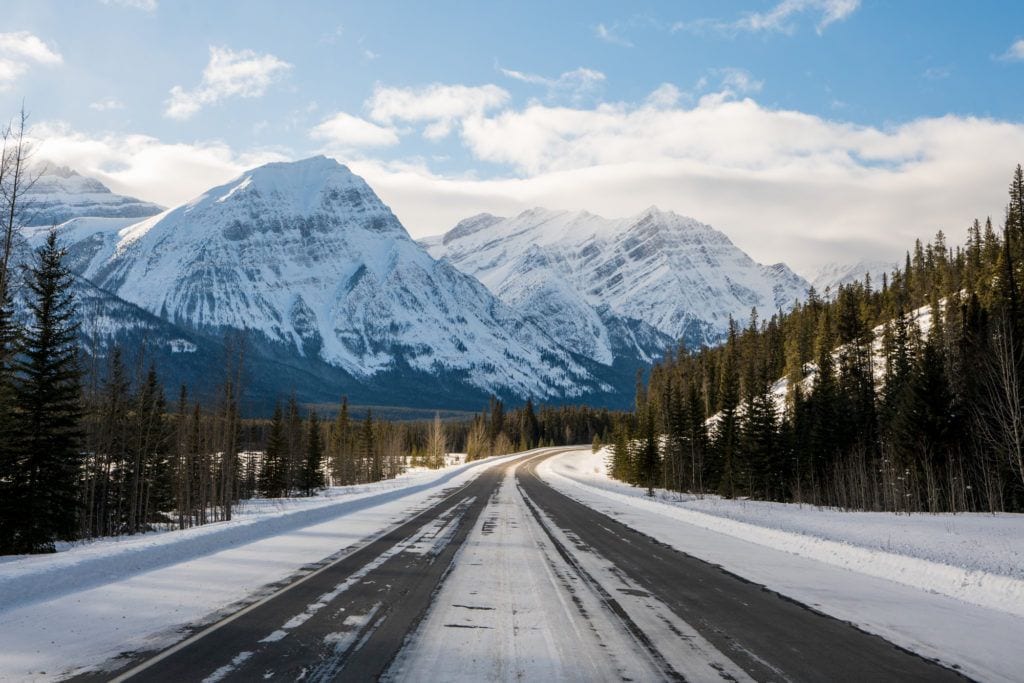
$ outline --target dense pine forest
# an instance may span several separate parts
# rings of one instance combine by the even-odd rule
[[[930,244],[916,243],[902,266],[876,283],[869,279],[823,293],[813,292],[790,311],[763,318],[754,310],[748,322],[732,322],[726,343],[714,348],[684,349],[654,367],[645,386],[638,383],[636,412],[617,429],[609,465],[614,477],[645,487],[868,510],[905,511],[1024,511],[1024,312],[1021,301],[1024,278],[1024,179],[1020,165],[1013,174],[1005,216],[998,230],[990,219],[969,225],[965,246],[950,246],[941,231]]]

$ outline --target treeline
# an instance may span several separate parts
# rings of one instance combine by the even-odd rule
[[[910,511],[1023,511],[1024,507],[1024,316],[1021,285],[1024,277],[1024,177],[1018,165],[1010,183],[1009,202],[1000,230],[988,219],[969,226],[964,246],[950,247],[941,231],[930,244],[916,243],[902,267],[874,283],[870,278],[820,295],[813,291],[790,312],[761,319],[755,310],[743,328],[732,322],[726,342],[717,348],[683,349],[652,369],[647,386],[638,383],[636,412],[617,427],[609,467],[615,477],[646,487],[869,510]]]
[[[473,419],[466,428],[462,443],[468,460],[475,460],[483,457],[523,451],[538,447],[592,443],[595,439],[599,441],[611,434],[616,416],[605,409],[596,409],[585,406],[542,406],[538,411],[530,399],[520,408],[507,412],[501,399],[492,398],[488,407]]]

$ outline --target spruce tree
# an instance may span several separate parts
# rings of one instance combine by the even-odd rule
[[[319,419],[316,411],[310,411],[307,424],[308,424],[305,459],[302,474],[302,488],[306,496],[312,496],[315,491],[323,487],[323,478],[322,465],[323,451]]]
[[[55,540],[73,540],[78,530],[79,508],[78,490],[81,475],[80,422],[82,415],[80,376],[77,353],[77,327],[72,289],[73,277],[64,263],[66,251],[58,245],[56,230],[51,230],[30,268],[28,283],[31,319],[25,332],[16,366],[17,444],[19,451],[18,472],[15,479],[19,493],[19,520],[14,540],[15,551],[24,552],[45,552],[53,550]]]
[[[286,440],[284,418],[280,402],[276,402],[264,454],[259,480],[259,487],[264,497],[275,498],[285,495],[286,488],[284,459],[286,454],[287,444]]]

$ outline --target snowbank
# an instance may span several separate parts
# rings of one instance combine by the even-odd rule
[[[587,486],[614,500],[619,500],[699,527],[844,568],[1024,617],[1024,515],[978,513],[897,515],[889,513],[847,512],[800,505],[723,499],[714,496],[701,498],[659,490],[653,500],[646,495],[646,491],[608,478],[605,468],[606,449],[596,453],[579,451],[549,459],[537,469],[543,477],[572,486]]]
[[[183,638],[190,627],[209,622],[269,592],[300,571],[378,535],[436,501],[451,488],[465,484],[487,468],[517,455],[449,467],[441,470],[419,470],[393,480],[363,486],[336,488],[317,498],[254,502],[242,507],[234,520],[185,530],[77,545],[57,554],[8,559],[0,565],[0,633],[4,633],[0,657],[0,680],[47,680],[92,670],[124,652],[161,649]]]
[[[677,500],[677,495],[661,492],[652,500],[641,490],[606,478],[602,454],[591,454],[588,449],[569,452],[544,461],[536,470],[549,484],[573,498],[680,551],[699,558],[814,609],[878,635],[903,648],[956,669],[975,680],[1019,681],[1024,665],[1020,634],[1024,633],[1019,584],[1011,559],[1020,553],[1021,522],[1011,515],[992,517],[985,515],[879,516],[879,521],[860,523],[873,517],[872,513],[841,513],[813,508],[718,500]],[[932,556],[965,565],[945,564],[904,553],[923,554],[930,534]],[[1003,575],[974,567],[1009,568]],[[972,544],[981,549],[977,563],[972,563]],[[890,551],[874,548],[892,537]],[[1006,602],[993,605],[1001,594]]]

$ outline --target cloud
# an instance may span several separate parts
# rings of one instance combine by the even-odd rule
[[[956,238],[975,216],[998,215],[1005,201],[1005,182],[1024,146],[1024,125],[982,118],[949,116],[921,119],[883,128],[836,121],[796,111],[772,109],[726,93],[708,93],[690,108],[676,105],[678,89],[665,84],[640,103],[607,103],[588,108],[534,104],[465,120],[461,141],[479,161],[508,165],[513,174],[493,179],[435,176],[425,167],[397,167],[363,159],[356,164],[415,235],[437,233],[477,210],[511,214],[534,205],[587,210],[611,216],[630,215],[653,203],[712,223],[765,263],[783,260],[807,270],[823,261],[867,257],[897,260],[916,237],[928,238],[939,227]]]
[[[499,71],[504,75],[509,78],[530,84],[543,86],[547,89],[550,96],[566,95],[577,99],[593,92],[599,88],[606,80],[605,73],[584,67],[565,72],[554,78],[499,67]]]
[[[63,63],[63,58],[59,52],[49,46],[37,36],[27,31],[0,33],[0,92],[9,90],[15,81],[29,70],[32,65],[55,66]]]
[[[708,18],[677,22],[670,27],[673,32],[686,31],[697,33],[712,31],[733,35],[743,32],[775,32],[791,34],[797,30],[794,21],[797,16],[804,14],[813,14],[817,16],[816,30],[820,35],[829,25],[845,20],[859,8],[861,0],[783,0],[766,12],[750,12],[734,21],[725,21]]]
[[[932,81],[942,80],[948,78],[952,72],[949,67],[929,67],[922,74],[925,79]]]
[[[716,73],[721,76],[721,84],[724,91],[734,94],[743,94],[760,92],[763,86],[763,81],[756,80],[749,72],[742,68],[728,67],[716,70]]]
[[[398,135],[393,128],[380,126],[364,119],[342,112],[338,112],[313,128],[310,132],[310,136],[315,139],[325,141],[337,148],[345,149],[369,147],[380,147],[396,145],[399,141]]]
[[[273,83],[281,79],[293,66],[271,54],[260,55],[251,50],[234,51],[229,48],[210,46],[210,59],[203,72],[200,86],[190,91],[176,85],[171,90],[165,113],[167,117],[182,120],[190,118],[204,106],[231,97],[253,98],[262,96]]]
[[[109,5],[116,5],[129,8],[137,9],[150,12],[155,11],[158,7],[158,0],[101,0],[102,4]]]
[[[1000,56],[1000,59],[1008,61],[1024,61],[1024,39],[1019,39],[1012,43],[1004,54]]]
[[[507,91],[493,84],[478,86],[432,84],[421,88],[402,88],[377,86],[366,104],[370,118],[382,124],[391,125],[399,122],[426,123],[423,135],[429,139],[437,140],[448,136],[457,123],[469,117],[478,116],[505,104],[511,98]]]
[[[214,186],[226,182],[249,168],[273,161],[287,160],[292,155],[276,150],[253,150],[240,154],[222,142],[214,140],[191,144],[167,143],[151,136],[137,134],[92,136],[75,130],[63,122],[43,122],[32,127],[30,134],[35,142],[35,158],[70,167],[107,184],[113,191],[172,206],[188,201]]]
[[[611,217],[631,215],[652,204],[708,222],[761,262],[785,261],[804,273],[827,261],[851,262],[861,258],[897,260],[916,237],[927,238],[941,227],[955,243],[974,217],[1001,216],[1008,178],[1024,146],[1024,124],[977,117],[948,116],[916,119],[896,125],[869,126],[763,105],[750,96],[723,89],[690,101],[677,86],[667,83],[637,101],[570,106],[536,102],[512,107],[505,96],[469,107],[463,98],[427,98],[439,85],[405,91],[417,96],[392,110],[393,98],[382,97],[377,115],[392,122],[333,116],[320,124],[341,120],[339,144],[324,133],[327,151],[372,140],[391,143],[389,128],[408,122],[455,126],[467,154],[489,169],[487,177],[471,167],[458,175],[436,173],[430,160],[383,161],[335,151],[388,202],[412,234],[420,236],[446,231],[464,216],[483,211],[509,215],[536,205],[560,209],[584,209]],[[290,150],[262,149],[237,151],[218,141],[181,145],[141,135],[89,136],[55,125],[34,132],[41,140],[39,158],[66,164],[102,179],[117,191],[168,204],[183,201],[262,162],[298,156]]]
[[[112,97],[108,97],[103,99],[90,103],[89,108],[95,111],[107,111],[124,109],[124,103],[117,99]]]
[[[598,23],[594,28],[594,35],[599,39],[608,43],[624,47],[633,47],[633,43],[618,34],[616,27],[609,27],[602,23]]]

